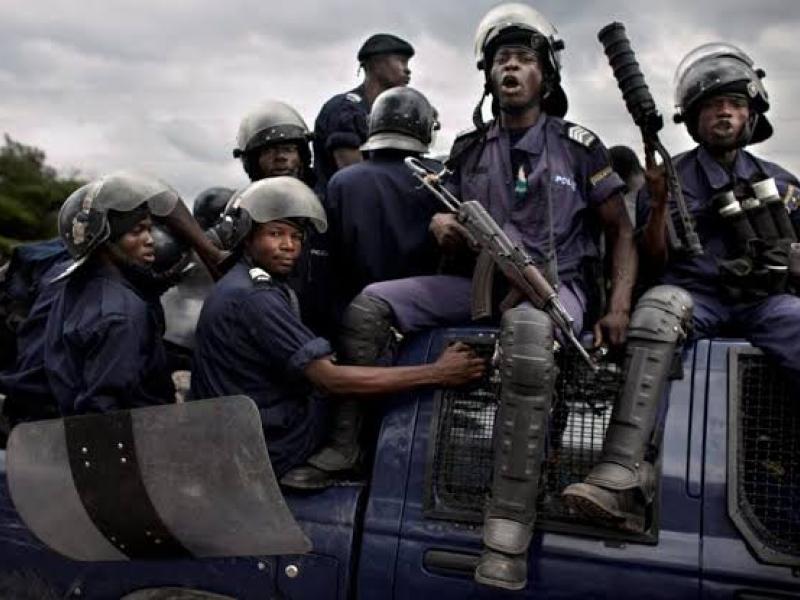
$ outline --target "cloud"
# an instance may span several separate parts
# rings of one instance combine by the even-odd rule
[[[472,44],[475,27],[491,4],[477,0],[457,3],[348,1],[323,3],[307,0],[280,3],[254,0],[220,3],[207,0],[85,2],[5,0],[0,7],[0,92],[0,130],[45,149],[51,161],[61,169],[77,168],[89,175],[126,167],[146,168],[174,184],[189,198],[211,185],[239,186],[246,180],[239,164],[231,156],[240,117],[264,99],[277,98],[295,106],[311,126],[324,100],[357,85],[355,52],[366,37],[377,31],[393,32],[412,41],[418,52],[411,64],[413,85],[425,93],[439,110],[443,127],[435,151],[445,152],[457,132],[470,125],[472,111],[481,91],[482,77],[475,68]],[[774,138],[755,149],[791,169],[800,168],[800,156],[795,149],[800,127],[794,101],[800,94],[793,67],[798,14],[794,0],[696,2],[687,0],[654,3],[614,0],[604,2],[545,0],[535,6],[556,24],[566,43],[563,76],[571,106],[569,117],[597,132],[607,144],[626,143],[638,149],[640,142],[595,35],[599,29],[614,19],[625,23],[659,108],[665,117],[664,143],[676,153],[692,144],[682,128],[672,124],[672,74],[682,55],[700,43],[721,39],[742,45],[769,74],[766,80],[773,106],[769,114],[777,128]]]

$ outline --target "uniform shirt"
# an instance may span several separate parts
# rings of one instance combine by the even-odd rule
[[[145,295],[115,269],[98,263],[89,263],[77,270],[56,294],[45,331],[44,364],[48,380],[62,415],[68,415],[115,410],[164,403],[172,400],[174,392],[171,382],[162,336],[164,326],[162,310],[157,297]]]
[[[335,277],[339,308],[343,308],[367,285],[375,282],[436,273],[438,259],[437,245],[428,230],[432,215],[443,210],[439,201],[420,185],[399,157],[373,155],[369,160],[346,168],[336,173],[329,183],[326,199],[332,264]]]
[[[789,186],[795,186],[793,194],[797,194],[798,179],[777,165],[760,159],[742,149],[738,152],[730,173],[711,156],[704,147],[699,146],[691,151],[674,159],[676,168],[688,209],[694,218],[697,232],[704,249],[704,255],[696,257],[670,252],[668,264],[665,271],[661,276],[661,281],[682,287],[690,291],[712,294],[721,293],[718,260],[728,257],[722,225],[712,206],[712,199],[720,190],[738,182],[748,182],[754,178],[774,177],[782,197],[786,194]],[[650,195],[645,185],[640,192],[637,201],[637,227],[642,227],[646,224],[650,211]],[[800,213],[795,211],[792,218],[800,218]]]
[[[343,147],[358,148],[366,141],[368,134],[367,118],[369,113],[369,108],[364,95],[364,84],[348,92],[334,96],[324,104],[314,124],[314,166],[317,177],[317,190],[323,195],[329,180],[337,170],[332,150]]]
[[[203,306],[196,331],[196,343],[192,373],[192,397],[196,399],[238,394],[243,394],[252,398],[258,407],[273,468],[279,476],[293,466],[303,463],[321,441],[321,400],[312,396],[313,389],[303,373],[308,363],[333,353],[330,345],[325,339],[317,337],[300,321],[287,287],[273,279],[269,281],[254,281],[244,260],[240,260],[217,284]]]
[[[479,200],[513,242],[521,243],[538,265],[543,265],[550,247],[548,195],[552,206],[552,226],[560,280],[565,281],[580,279],[582,259],[599,256],[598,241],[600,225],[593,210],[611,196],[625,189],[624,183],[611,168],[607,150],[594,134],[581,127],[542,113],[536,124],[527,130],[512,147],[508,133],[495,122],[488,126],[484,143],[476,142],[458,158],[452,184],[453,192],[463,200]],[[512,148],[516,171],[512,167]],[[520,177],[519,166],[524,172]]]
[[[70,260],[52,266],[42,274],[37,284],[38,295],[26,318],[20,325],[17,331],[17,358],[13,368],[0,373],[0,391],[8,396],[3,407],[4,413],[14,420],[22,420],[52,416],[55,409],[55,401],[47,379],[44,364],[45,331],[48,317],[56,297],[65,284],[63,280],[52,282],[54,278],[64,271],[71,262]]]

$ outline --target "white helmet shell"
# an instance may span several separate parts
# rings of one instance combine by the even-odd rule
[[[559,73],[561,66],[560,54],[564,45],[552,23],[540,13],[528,5],[520,3],[505,3],[492,8],[483,18],[476,29],[474,49],[475,58],[478,69],[485,69],[485,49],[500,33],[509,28],[527,29],[539,33],[547,40],[549,47],[554,70]]]

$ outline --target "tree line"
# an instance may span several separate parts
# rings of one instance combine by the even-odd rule
[[[47,165],[45,152],[37,147],[27,145],[15,140],[9,134],[4,134],[4,144],[0,151],[0,265],[7,260],[14,246],[24,242],[48,239],[57,236],[57,217],[59,208],[68,195],[86,182],[75,174],[63,177],[52,167]]]

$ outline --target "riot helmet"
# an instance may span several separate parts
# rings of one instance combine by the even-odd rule
[[[510,44],[529,48],[537,54],[542,64],[544,81],[541,105],[545,113],[562,118],[566,114],[568,105],[567,97],[560,83],[561,53],[564,48],[564,42],[560,38],[556,29],[544,16],[529,6],[519,3],[505,3],[492,8],[480,22],[476,31],[474,48],[477,68],[484,71],[486,89],[483,96],[491,92],[490,72],[494,55],[499,47]]]
[[[284,102],[273,100],[268,100],[248,113],[241,121],[237,137],[237,146],[233,151],[234,158],[241,158],[245,170],[249,178],[253,181],[263,178],[258,159],[262,149],[271,145],[290,143],[296,144],[303,164],[303,174],[306,178],[311,172],[311,154],[309,145],[312,135],[300,114],[293,108]]]
[[[153,281],[161,284],[164,290],[178,283],[183,276],[193,268],[191,260],[191,250],[189,245],[177,238],[165,224],[155,220],[152,227],[151,232],[154,243],[155,260],[150,268]]]
[[[402,150],[420,153],[427,153],[433,141],[435,133],[439,129],[438,114],[436,110],[422,93],[410,87],[396,87],[384,91],[378,95],[373,104],[369,117],[369,134],[366,143],[361,146],[361,151],[369,151],[387,149]]]
[[[148,212],[156,216],[167,216],[181,200],[177,192],[163,182],[144,174],[131,171],[119,171],[93,181],[79,188],[68,197],[60,209],[58,220],[59,234],[74,261],[57,279],[68,276],[83,264],[96,249],[112,237],[113,229],[122,229],[126,220],[124,213],[140,212],[144,205]],[[111,227],[115,220],[123,224],[119,227]]]
[[[317,232],[324,233],[327,229],[327,219],[323,207],[311,188],[296,178],[285,176],[278,176],[257,181],[239,190],[231,197],[220,225],[220,236],[227,250],[234,250],[238,248],[250,232],[254,223],[266,223],[272,221],[289,221],[302,226],[309,224],[315,228]]]
[[[736,94],[747,98],[750,106],[750,119],[742,134],[740,146],[764,141],[772,135],[772,126],[764,115],[769,109],[768,95],[761,80],[766,75],[763,70],[755,68],[752,59],[740,49],[732,44],[717,42],[702,45],[691,51],[679,64],[674,77],[675,102],[676,112],[673,119],[677,123],[684,122],[691,136],[697,141],[697,120],[701,102],[710,97],[723,94]]]
[[[231,189],[223,187],[212,187],[203,191],[195,198],[193,206],[193,215],[196,220],[202,229],[207,229],[215,225],[222,217],[223,212],[229,200],[235,191]]]

